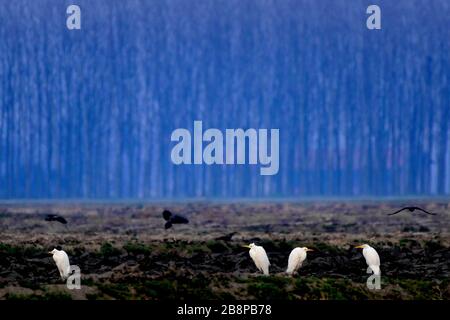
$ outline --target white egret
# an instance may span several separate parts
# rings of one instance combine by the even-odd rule
[[[380,275],[380,258],[376,250],[372,247],[367,244],[362,245],[354,247],[363,249],[362,252],[367,264],[373,272],[376,275]]]
[[[298,247],[293,249],[289,256],[288,263],[288,269],[287,267],[286,273],[291,274],[295,273],[302,265],[307,256],[307,252],[309,251],[313,251],[313,250],[306,247]]]
[[[245,245],[244,247],[248,248],[251,250],[249,252],[250,256],[254,262],[259,271],[263,272],[264,275],[269,275],[269,269],[270,263],[267,255],[265,250],[262,246],[258,246],[253,243],[249,244],[251,245]]]
[[[66,252],[62,250],[53,249],[53,250],[48,253],[53,255],[53,259],[55,262],[61,277],[63,280],[67,279],[70,273],[70,265],[68,256]]]

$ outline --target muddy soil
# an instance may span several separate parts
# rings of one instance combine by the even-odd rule
[[[450,299],[450,203],[443,201],[425,201],[412,203],[439,214],[435,216],[406,212],[393,216],[385,215],[404,205],[413,204],[407,201],[359,202],[298,202],[250,203],[201,202],[173,203],[0,203],[0,299],[227,299]],[[82,290],[69,290],[59,278],[56,266],[47,252],[59,245],[69,254],[71,264],[80,266]],[[366,242],[376,248],[381,258],[381,290],[367,289],[367,267],[361,253],[353,246]],[[260,276],[243,245],[251,242],[264,246],[271,262],[270,277]],[[297,246],[307,246],[314,249],[297,275],[291,277],[284,273],[290,251]],[[161,212],[165,209],[185,215],[191,222],[187,225],[177,225],[165,231]],[[44,216],[49,213],[62,214],[68,221],[67,225],[45,221]],[[230,240],[220,238],[232,232],[236,232]]]

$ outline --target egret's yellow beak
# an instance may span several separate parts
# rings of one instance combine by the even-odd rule
[[[49,254],[54,254],[51,252],[51,251],[47,253]]]
[[[355,248],[364,248],[364,245],[358,245],[360,246],[355,246]]]
[[[247,248],[252,248],[248,245],[242,245],[242,247]]]
[[[315,250],[311,249],[307,248],[306,251],[313,251]]]

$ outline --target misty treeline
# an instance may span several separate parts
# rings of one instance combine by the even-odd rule
[[[112,198],[257,197],[450,195],[450,99],[449,74],[450,4],[447,0],[424,1],[377,1],[382,11],[382,30],[367,30],[366,1],[337,1],[251,0],[75,1],[81,8],[81,30],[67,30],[66,23],[68,1],[19,0],[0,2],[0,198]],[[239,165],[206,165],[176,166],[170,161],[171,132],[178,128],[192,129],[194,120],[202,120],[204,128],[280,128],[280,170],[276,176],[260,176],[259,166]]]

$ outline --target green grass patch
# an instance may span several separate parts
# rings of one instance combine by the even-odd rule
[[[100,248],[100,255],[104,257],[108,257],[117,256],[121,254],[121,250],[115,247],[110,243],[108,242],[106,242],[102,244]]]
[[[256,278],[251,278],[247,288],[248,294],[254,297],[259,300],[289,300],[291,297],[287,289],[287,285],[290,283],[290,279],[285,277],[275,277],[273,276],[269,277],[265,276],[261,276]]]
[[[139,242],[135,241],[137,242],[127,242],[123,247],[124,250],[130,255],[140,255],[138,254],[148,255],[152,252],[152,248],[149,246],[143,243]]]
[[[44,252],[46,252],[42,246],[30,246],[26,245],[20,246],[15,246],[8,244],[4,243],[0,243],[0,254],[3,254],[11,256],[25,256],[29,257],[42,254]]]

